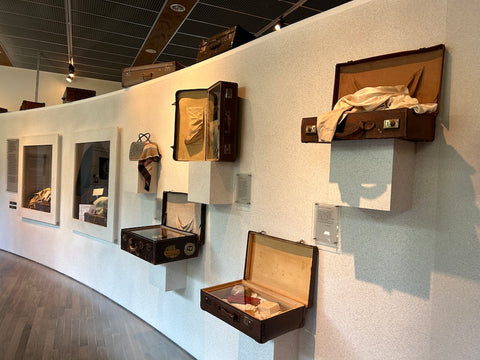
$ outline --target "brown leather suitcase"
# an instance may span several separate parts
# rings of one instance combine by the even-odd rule
[[[179,161],[235,161],[237,156],[238,138],[238,84],[230,82],[219,81],[207,89],[180,90],[176,92],[175,109],[175,133],[173,149],[173,159]]]
[[[248,235],[247,249],[243,279],[201,289],[201,308],[249,336],[258,342],[262,343],[293,330],[303,327],[305,319],[306,309],[314,305],[314,299],[316,272],[318,264],[318,247],[277,238],[261,233],[250,231]]]
[[[244,44],[256,38],[255,36],[238,25],[228,29],[225,31],[207,39],[205,39],[200,42],[196,61],[199,62],[217,55]]]
[[[92,97],[96,96],[96,91],[94,90],[83,89],[70,87],[66,87],[65,91],[62,97],[63,103],[67,103]]]
[[[166,62],[149,65],[145,65],[133,67],[125,68],[122,71],[122,87],[127,87],[141,83],[152,79],[157,78],[184,68],[185,66],[175,61]]]
[[[121,249],[129,253],[155,265],[197,257],[199,253],[199,248],[204,242],[206,205],[197,203],[187,202],[187,193],[169,192],[164,192],[162,203],[162,225],[153,225],[121,229]]]
[[[1,108],[0,106],[0,113],[4,113],[8,112],[8,109],[4,108]]]
[[[409,51],[390,54],[344,63],[336,65],[334,90],[332,107],[345,95],[352,94],[361,89],[367,87],[398,85],[407,85],[411,96],[418,99],[420,103],[439,103],[444,59],[445,46],[441,44],[432,47]],[[406,108],[357,112],[350,113],[338,124],[333,140],[366,139],[377,139],[396,138],[413,141],[433,141],[435,134],[435,119],[439,111],[438,105],[435,112],[418,114],[411,109]],[[302,142],[318,142],[317,125],[317,117],[302,118],[301,135]]]
[[[21,111],[24,110],[32,109],[36,108],[45,107],[45,103],[34,102],[25,100],[23,100],[21,106],[19,110]]]

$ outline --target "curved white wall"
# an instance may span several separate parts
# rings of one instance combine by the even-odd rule
[[[38,97],[37,102],[45,103],[48,106],[64,103],[62,99],[66,86],[83,89],[95,90],[97,95],[103,94],[121,89],[121,83],[112,81],[101,80],[77,76],[72,83],[66,82],[67,67],[64,75],[55,73],[40,71],[38,83]],[[34,70],[16,68],[5,66],[0,66],[0,107],[8,109],[10,112],[19,110],[23,100],[35,101],[36,81],[37,72]]]
[[[468,1],[358,0],[264,37],[235,50],[167,76],[137,86],[71,104],[0,115],[0,139],[56,132],[62,134],[61,214],[59,228],[24,221],[6,205],[17,196],[0,190],[0,247],[52,267],[96,289],[152,324],[198,359],[292,359],[284,350],[299,341],[299,359],[472,359],[480,357],[480,288],[479,203],[480,195],[478,143],[480,129],[476,107],[472,105],[479,96],[477,59],[480,30],[475,16],[480,12],[478,2]],[[330,146],[300,143],[300,119],[330,110],[335,63],[382,54],[429,46],[445,42],[447,49],[443,94],[435,142],[417,144],[413,209],[400,213],[342,208],[342,254],[320,251],[316,306],[309,311],[305,329],[261,345],[199,309],[200,288],[242,278],[247,231],[251,229],[292,240],[311,239],[313,203],[326,201],[329,174]],[[172,156],[175,90],[208,86],[219,80],[238,82],[241,101],[241,150],[235,171],[252,174],[252,206],[208,206],[206,243],[199,258],[187,261],[187,285],[184,290],[164,292],[166,266],[153,266],[119,250],[119,246],[72,233],[70,208],[72,199],[74,131],[116,126],[121,128],[118,220],[121,228],[153,223],[157,200],[151,195],[136,194],[136,163],[128,161],[128,148],[138,132],[149,131],[159,144],[162,157],[158,190],[187,191],[188,163],[174,162]],[[6,146],[0,147],[0,172],[6,172]],[[6,175],[0,177],[0,189],[6,189]]]

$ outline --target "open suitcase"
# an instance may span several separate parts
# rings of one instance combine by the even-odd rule
[[[199,252],[199,248],[204,242],[204,229],[206,206],[205,204],[192,203],[187,201],[188,194],[176,192],[164,192],[162,203],[162,225],[154,225],[122,229],[121,232],[121,249],[126,251],[142,259],[155,265],[165,263],[197,257]]]
[[[201,290],[201,308],[229,324],[252,338],[258,342],[263,343],[290,331],[303,327],[306,309],[313,306],[316,274],[318,259],[318,247],[276,238],[262,233],[250,231],[248,235],[247,249],[244,274],[243,279],[206,288]]]
[[[238,84],[230,82],[219,81],[207,89],[180,90],[176,92],[175,111],[175,135],[173,149],[173,159],[179,161],[235,161],[237,155],[238,109]]]
[[[415,50],[384,55],[340,64],[336,64],[334,91],[332,109],[343,96],[352,94],[361,89],[368,87],[406,85],[411,96],[418,99],[421,104],[432,103],[439,103],[442,77],[445,47],[441,45]],[[337,127],[333,140],[398,138],[413,141],[433,141],[435,133],[435,119],[439,110],[437,105],[436,111],[419,114],[408,108],[358,112],[349,113]],[[302,118],[301,135],[302,142],[318,142],[317,123],[317,117]]]

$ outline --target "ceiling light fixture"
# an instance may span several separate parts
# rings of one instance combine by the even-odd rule
[[[186,11],[186,9],[184,5],[177,3],[175,3],[170,5],[170,9],[174,11],[175,12],[181,13]]]
[[[158,52],[154,49],[148,48],[144,50],[146,51],[145,52],[149,53],[150,54],[154,54]]]
[[[75,69],[73,63],[73,59],[70,60],[68,67],[69,73],[66,78],[66,81],[70,83],[72,82],[74,77],[75,77]]]
[[[280,18],[275,25],[274,28],[275,31],[278,31],[285,26],[285,23],[283,17],[280,17]]]

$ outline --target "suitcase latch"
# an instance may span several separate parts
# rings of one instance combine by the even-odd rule
[[[253,324],[253,321],[247,317],[245,316],[243,319],[243,324],[249,328],[251,328]]]
[[[383,121],[385,122],[384,123],[383,128],[386,129],[395,129],[399,128],[399,119],[387,119]]]
[[[311,135],[317,134],[317,129],[316,125],[306,125],[305,130],[306,134]]]

